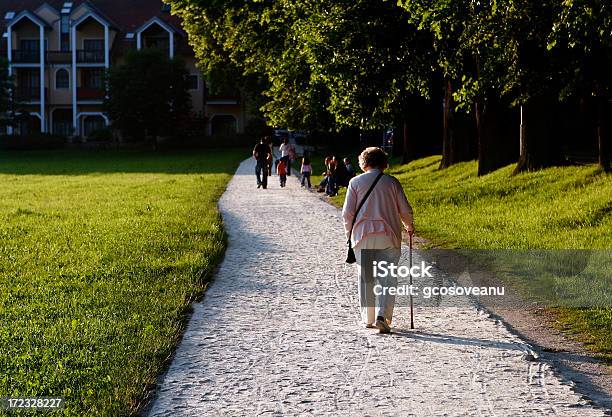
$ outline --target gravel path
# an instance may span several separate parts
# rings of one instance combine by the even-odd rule
[[[480,312],[468,302],[432,308],[417,305],[417,331],[408,331],[407,307],[396,308],[395,335],[381,335],[360,325],[357,306],[355,268],[344,263],[345,248],[339,211],[300,187],[294,177],[289,177],[286,189],[280,189],[277,176],[270,177],[268,190],[256,190],[253,160],[242,163],[219,204],[229,236],[229,245],[224,261],[202,302],[194,305],[194,312],[175,357],[157,392],[157,397],[149,412],[150,416],[439,416],[603,416],[604,412],[592,407],[572,391],[572,384],[553,371],[547,363],[529,358],[529,346],[499,323]]]

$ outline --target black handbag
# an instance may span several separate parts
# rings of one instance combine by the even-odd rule
[[[354,251],[352,247],[351,242],[352,231],[356,221],[357,216],[362,207],[374,188],[377,183],[383,175],[381,171],[370,187],[358,206],[353,219],[349,232],[347,244],[348,244],[348,250],[347,254],[346,263],[351,264],[355,263],[356,259]]]

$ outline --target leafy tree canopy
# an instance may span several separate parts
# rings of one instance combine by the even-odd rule
[[[125,63],[110,70],[108,75],[109,95],[105,103],[106,111],[117,127],[129,135],[141,137],[147,134],[154,137],[173,132],[189,114],[191,103],[186,77],[188,73],[183,62],[177,58],[170,60],[164,52],[156,49],[145,49],[138,51],[133,51],[127,54]]]

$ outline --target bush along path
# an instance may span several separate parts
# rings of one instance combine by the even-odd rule
[[[358,309],[355,266],[343,263],[346,249],[340,212],[311,193],[301,191],[298,181],[291,177],[284,189],[279,188],[277,176],[270,177],[268,190],[256,190],[253,160],[247,160],[242,163],[219,203],[229,237],[228,250],[213,282],[202,301],[194,305],[194,312],[171,365],[157,390],[156,398],[149,410],[149,416],[298,415],[302,416],[411,415],[481,415],[514,416],[552,415],[584,417],[604,415],[604,411],[592,406],[572,390],[572,383],[535,355],[529,346],[500,323],[480,311],[468,300],[428,305],[421,298],[416,307],[416,330],[410,330],[407,301],[398,296],[393,335],[382,335],[361,325]],[[441,270],[436,275],[445,280]],[[417,253],[414,261],[422,261]]]

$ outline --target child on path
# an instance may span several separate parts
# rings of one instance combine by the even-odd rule
[[[279,176],[280,180],[280,185],[281,187],[285,187],[287,176],[287,174],[286,163],[284,159],[280,159],[277,166],[277,175]]]
[[[310,177],[312,172],[312,168],[310,160],[307,156],[302,159],[301,172],[302,177],[301,182],[301,186],[305,188],[305,183],[307,180],[308,188],[311,188],[311,182]]]

